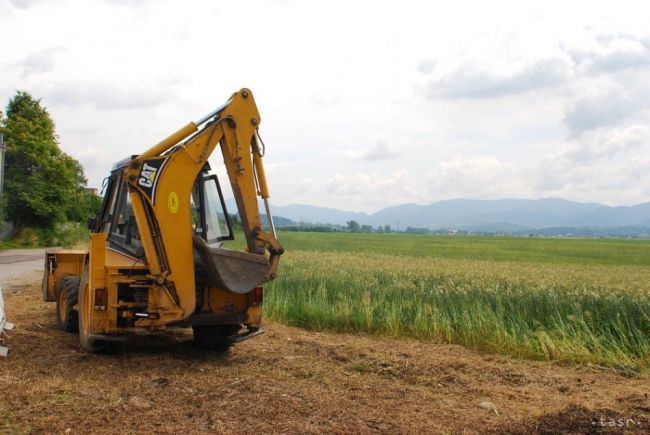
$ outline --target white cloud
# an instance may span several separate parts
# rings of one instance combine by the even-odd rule
[[[152,0],[103,0],[110,4],[113,4],[118,6],[129,7],[137,7],[145,4],[150,2]]]
[[[44,0],[10,0],[9,2],[14,6],[17,8],[22,9],[27,9],[40,3],[44,3]]]
[[[628,35],[617,33],[615,34],[608,34],[596,35],[595,39],[598,41],[598,45],[588,50],[573,50],[569,49],[568,52],[576,62],[589,69],[607,73],[612,73],[623,70],[631,69],[646,68],[650,67],[650,45],[647,38],[638,38],[632,35]]]
[[[564,117],[564,121],[570,133],[575,136],[587,131],[606,126],[611,126],[623,122],[639,111],[650,108],[650,101],[646,100],[642,92],[631,93],[622,87],[621,88],[581,98],[571,103]]]
[[[118,84],[110,82],[70,81],[57,83],[43,90],[49,102],[58,105],[82,105],[87,104],[104,109],[122,109],[145,108],[152,109],[161,104],[173,101],[176,95],[172,92],[167,92],[163,89],[144,87],[137,84]]]
[[[450,159],[432,163],[425,173],[414,172],[405,167],[394,168],[388,171],[364,171],[356,170],[344,173],[338,172],[325,178],[295,176],[295,169],[301,165],[286,162],[280,165],[272,165],[269,169],[269,178],[275,189],[291,186],[292,190],[289,195],[283,192],[271,199],[275,204],[282,205],[293,203],[314,203],[314,201],[305,201],[306,198],[319,198],[318,205],[357,211],[377,210],[386,206],[407,203],[425,204],[440,200],[462,197],[473,198],[530,197],[533,191],[521,181],[523,169],[503,162],[494,157],[486,156],[470,158],[457,156]]]
[[[378,139],[373,145],[359,149],[347,151],[344,153],[346,157],[354,161],[375,162],[394,158],[400,155],[400,152],[393,146],[389,146],[384,139]]]
[[[533,170],[532,187],[537,191],[542,192],[547,196],[559,196],[569,199],[578,200],[597,197],[599,201],[611,204],[632,204],[648,201],[645,197],[650,191],[650,175],[648,171],[650,162],[650,130],[648,126],[649,116],[643,123],[616,127],[604,127],[588,132],[560,145],[557,152],[545,155],[538,167]]]
[[[406,168],[398,168],[387,172],[362,172],[358,171],[345,174],[335,174],[325,181],[322,202],[326,206],[343,208],[339,204],[351,204],[347,207],[354,211],[362,211],[369,207],[360,207],[361,204],[368,204],[374,209],[382,208],[386,203],[397,204],[416,202],[421,203],[426,202],[427,193],[426,185]]]
[[[524,168],[502,161],[492,156],[467,157],[457,156],[448,160],[440,162],[427,176],[429,196],[438,199],[464,198],[481,198],[530,197],[532,192],[522,180],[522,173]]]
[[[38,74],[51,72],[54,68],[57,54],[65,49],[61,47],[50,47],[30,54],[19,63],[19,66],[23,68],[25,75]]]
[[[303,203],[366,211],[407,202],[427,203],[453,197],[480,198],[561,196],[572,199],[623,204],[650,200],[648,125],[650,118],[650,33],[646,27],[650,6],[632,2],[590,2],[588,8],[578,2],[552,1],[536,4],[513,1],[433,3],[404,0],[397,9],[391,1],[321,2],[252,1],[223,3],[198,0],[190,6],[169,0],[133,2],[122,0],[56,1],[0,0],[0,27],[13,43],[0,44],[0,98],[5,104],[17,89],[30,91],[47,105],[55,120],[63,150],[81,159],[92,185],[99,185],[113,162],[143,150],[224,101],[233,91],[245,86],[253,90],[263,118],[261,130],[267,145],[268,174],[273,200],[279,204]],[[214,155],[215,168],[221,164],[219,155]]]
[[[647,38],[631,36],[616,32],[594,35],[595,45],[587,49],[566,49],[574,61],[581,80],[573,85],[575,97],[568,102],[563,120],[572,138],[587,132],[608,127],[614,128],[634,123],[650,109],[650,45],[645,42]]]
[[[625,127],[620,127],[609,129],[601,129],[591,132],[576,140],[563,152],[557,157],[576,163],[584,163],[599,159],[612,159],[618,154],[632,151],[637,152],[641,147],[645,145],[650,147],[650,128],[646,125],[633,125]]]
[[[537,173],[537,184],[533,186],[546,196],[555,197],[560,197],[572,200],[585,201],[595,198],[600,202],[611,204],[637,204],[648,200],[644,199],[650,194],[650,159],[646,158],[625,162],[600,160],[588,165],[562,164],[558,162],[539,169]]]
[[[431,59],[427,59],[420,62],[417,67],[417,71],[420,73],[425,74],[429,74],[433,71],[435,67],[437,62],[435,60]]]
[[[429,99],[445,98],[492,98],[522,93],[557,86],[566,82],[570,75],[570,65],[563,59],[556,58],[554,59],[544,59],[513,72],[501,73],[493,72],[480,66],[467,65],[437,78],[432,79],[426,84],[425,92]]]

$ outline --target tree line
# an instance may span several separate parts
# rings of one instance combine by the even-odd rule
[[[1,206],[2,219],[13,222],[17,233],[26,228],[38,229],[42,235],[40,243],[48,243],[67,222],[85,223],[89,217],[95,214],[101,205],[101,198],[87,189],[87,181],[80,163],[60,149],[53,119],[40,100],[33,97],[27,92],[19,91],[10,99],[4,114],[0,111],[0,131],[4,136],[4,141],[6,145],[4,191]]]
[[[347,227],[348,232],[362,232],[369,233],[373,232],[382,233],[391,233],[392,231],[390,225],[378,226],[375,230],[371,225],[361,224],[354,220],[346,221]]]

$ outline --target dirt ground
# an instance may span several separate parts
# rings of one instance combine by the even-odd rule
[[[92,355],[79,350],[76,336],[55,329],[54,305],[41,302],[37,282],[30,286],[5,289],[7,315],[16,326],[9,343],[11,351],[9,358],[0,359],[0,433],[380,433],[545,434],[568,433],[650,433],[650,378],[647,374],[619,373],[606,368],[562,366],[553,363],[511,360],[500,356],[476,353],[457,346],[357,335],[341,335],[316,333],[267,322],[265,334],[237,345],[227,354],[207,352],[195,346],[188,331],[183,330],[157,337],[141,337],[128,343],[112,355]]]

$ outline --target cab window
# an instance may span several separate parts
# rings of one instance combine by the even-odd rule
[[[212,175],[203,179],[203,197],[205,225],[205,238],[208,244],[216,244],[224,240],[232,240],[233,236],[229,217],[226,210],[224,201],[216,175]]]
[[[129,253],[138,257],[142,257],[144,253],[142,244],[131,202],[131,200],[126,183],[121,180],[117,195],[116,203],[113,214],[109,237],[109,241],[118,248],[121,248]]]

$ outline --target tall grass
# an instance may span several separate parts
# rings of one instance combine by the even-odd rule
[[[407,336],[463,345],[473,349],[496,352],[519,357],[593,363],[647,369],[650,361],[650,271],[637,266],[583,265],[413,257],[343,252],[289,251],[283,260],[277,279],[265,289],[265,313],[273,319],[292,325],[319,330],[340,331],[355,331],[396,336]]]

